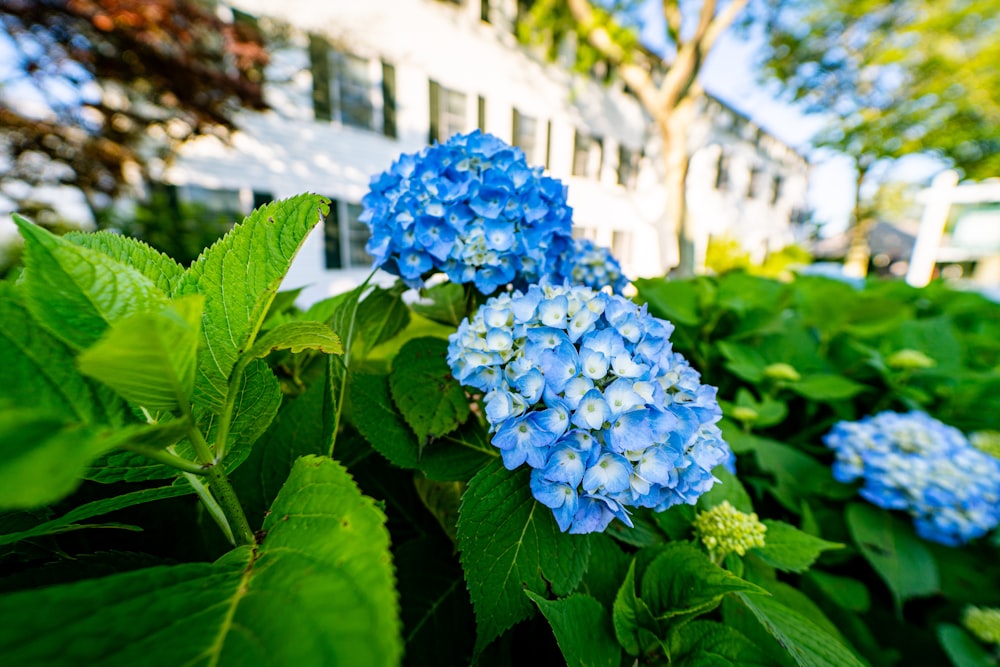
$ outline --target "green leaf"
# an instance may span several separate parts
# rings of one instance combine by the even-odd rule
[[[358,305],[356,316],[356,325],[359,341],[363,341],[365,350],[369,351],[390,339],[406,327],[410,319],[410,313],[401,296],[406,287],[400,283],[388,290],[375,286]]]
[[[636,573],[636,560],[633,559],[614,601],[612,612],[612,620],[616,638],[627,653],[632,656],[639,656],[660,648],[660,628],[651,611],[642,599],[637,598],[635,581]]]
[[[390,398],[389,379],[385,375],[358,374],[349,376],[348,396],[351,406],[351,420],[372,447],[397,467],[419,469],[431,479],[439,481],[468,480],[486,464],[498,457],[498,451],[485,440],[485,435],[477,424],[468,425],[457,433],[447,435],[420,454],[417,439],[401,416]]]
[[[0,283],[0,368],[3,368],[4,381],[0,383],[0,402],[8,401],[10,405],[45,409],[80,423],[121,424],[124,420],[126,407],[123,400],[107,387],[82,376],[75,368],[73,354],[65,344],[39,325],[19,301],[19,295],[8,285]]]
[[[0,509],[27,509],[53,503],[72,492],[79,484],[87,465],[98,455],[116,445],[111,438],[101,437],[76,425],[66,423],[62,418],[40,410],[24,409],[8,409],[0,412]]]
[[[610,616],[604,607],[595,599],[587,595],[577,594],[562,599],[550,601],[530,591],[525,594],[536,604],[551,626],[568,667],[617,667],[621,664],[622,650],[615,638]]]
[[[394,402],[416,435],[419,444],[418,457],[429,438],[436,438],[453,431],[469,417],[469,401],[459,382],[453,378],[446,360],[449,342],[439,339],[426,337],[408,341],[395,357],[389,380],[390,391]]]
[[[826,550],[844,548],[842,544],[827,541],[803,532],[791,525],[780,521],[764,520],[767,529],[764,546],[750,550],[769,565],[783,571],[802,572],[806,570],[812,565],[822,552]]]
[[[480,651],[505,630],[531,614],[532,606],[523,593],[525,589],[544,594],[550,588],[557,595],[568,595],[578,585],[586,568],[590,552],[586,536],[570,535],[560,532],[550,509],[536,502],[529,491],[529,470],[508,471],[497,458],[472,479],[462,501],[458,524],[460,557],[476,616],[478,631],[476,650]]]
[[[174,411],[189,403],[195,377],[203,298],[198,295],[175,300],[160,311],[138,313],[115,322],[94,345],[83,351],[76,360],[81,372],[109,386],[130,402],[153,411]]]
[[[819,374],[806,377],[799,381],[788,385],[792,390],[804,397],[816,401],[832,401],[849,399],[864,391],[866,386],[839,375],[827,374]]]
[[[142,490],[91,502],[73,509],[62,516],[16,532],[0,535],[0,546],[15,543],[21,540],[92,527],[88,524],[78,524],[77,522],[136,505],[190,494],[195,492],[186,480],[181,479],[173,485]]]
[[[638,297],[641,301],[648,302],[650,311],[655,316],[667,319],[675,323],[692,326],[700,323],[698,294],[695,284],[691,281],[670,281],[660,278],[654,279],[639,279],[633,282],[638,291]]]
[[[955,667],[995,667],[997,661],[991,655],[964,630],[951,624],[939,624],[937,628],[937,636],[942,646]]]
[[[732,627],[714,621],[695,620],[681,628],[678,635],[679,646],[674,652],[674,664],[684,667],[695,667],[711,665],[754,666],[765,667],[773,664],[767,655],[747,637]]]
[[[847,506],[846,519],[851,535],[862,554],[888,586],[893,595],[897,608],[901,608],[903,602],[912,597],[932,595],[939,590],[938,568],[932,554],[913,533],[911,528],[886,511],[866,504],[854,503]]]
[[[439,482],[417,475],[414,479],[414,485],[417,493],[422,503],[437,521],[444,532],[453,543],[457,544],[457,522],[462,495],[466,487],[465,482]]]
[[[454,283],[449,281],[421,291],[421,300],[411,304],[410,308],[415,312],[431,320],[457,327],[466,316],[468,311],[466,292],[462,284]]]
[[[747,345],[722,340],[717,342],[717,348],[727,361],[726,368],[739,377],[749,382],[757,383],[762,381],[764,376],[763,370],[768,364],[758,351]]]
[[[339,336],[331,330],[329,326],[320,322],[304,321],[283,323],[268,331],[257,339],[249,350],[242,355],[241,361],[265,357],[273,351],[286,350],[297,353],[307,350],[317,350],[326,354],[343,354],[343,348]]]
[[[217,562],[156,567],[76,583],[20,592],[0,597],[0,651],[11,665],[193,665],[236,666],[260,664],[287,665],[333,664],[381,667],[399,663],[402,646],[385,516],[360,492],[342,466],[326,458],[306,457],[298,461],[263,527],[267,534],[261,547],[238,547]]]
[[[277,290],[293,259],[310,231],[327,211],[328,201],[316,195],[302,195],[262,206],[203,253],[186,272],[177,290],[177,294],[203,294],[206,299],[202,327],[205,346],[199,353],[198,375],[195,386],[196,402],[221,413],[225,403],[230,375],[239,357],[253,342]]]
[[[858,657],[840,642],[811,622],[773,599],[762,596],[752,596],[737,592],[738,598],[753,614],[764,628],[785,648],[796,663],[802,667],[864,667]]]
[[[816,570],[812,570],[806,576],[815,586],[833,602],[842,608],[860,613],[866,613],[870,607],[870,595],[867,587],[861,582],[855,579],[839,576]]]
[[[135,269],[112,259],[103,253],[76,245],[14,214],[13,218],[25,240],[25,270],[22,277],[28,308],[42,325],[72,348],[81,349],[94,344],[111,323],[131,314],[157,308],[165,303],[166,295],[148,278]]]
[[[581,592],[585,592],[608,608],[612,607],[622,582],[628,571],[631,559],[617,544],[614,540],[602,533],[595,533],[590,536],[591,552],[591,562],[601,566],[588,567],[580,587]]]
[[[749,495],[743,485],[736,476],[720,466],[713,470],[713,474],[719,479],[718,483],[714,484],[710,490],[698,498],[697,505],[698,510],[706,510],[727,501],[736,509],[745,513],[753,513],[753,506]]]
[[[140,240],[108,231],[96,232],[72,232],[65,234],[62,238],[80,246],[103,253],[117,262],[129,266],[148,278],[161,290],[166,294],[170,294],[178,284],[184,272],[184,268],[171,258]]]
[[[662,627],[677,627],[695,617],[716,607],[725,594],[740,592],[767,594],[762,588],[740,578],[716,565],[703,553],[688,543],[669,543],[649,565],[642,575],[640,586],[640,596],[657,620],[666,622]]]

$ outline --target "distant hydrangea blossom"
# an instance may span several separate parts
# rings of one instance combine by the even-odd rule
[[[469,134],[452,136],[446,143],[427,147],[416,154],[402,154],[390,169],[374,177],[362,202],[364,209],[360,219],[372,229],[366,249],[374,258],[374,265],[399,276],[411,287],[420,287],[429,274],[443,271],[453,283],[471,283],[486,296],[509,284],[522,288],[552,271],[559,249],[571,241],[571,209],[566,203],[566,187],[558,180],[543,176],[541,167],[528,167],[523,151],[477,130]]]
[[[620,265],[608,248],[597,245],[589,239],[571,239],[560,253],[549,282],[556,284],[567,281],[572,284],[583,285],[599,290],[609,286],[614,294],[621,294],[629,284],[629,280],[624,276]]]
[[[450,337],[448,361],[457,380],[484,392],[485,413],[505,467],[512,470],[526,462],[532,469],[530,485],[534,497],[552,510],[560,530],[575,533],[602,532],[615,517],[631,527],[626,506],[648,507],[660,511],[679,503],[692,504],[717,481],[711,470],[729,459],[730,451],[715,423],[722,417],[714,387],[701,384],[699,374],[670,346],[671,323],[653,317],[625,298],[579,286],[545,284],[490,299]]]
[[[925,539],[951,546],[959,545],[986,534],[1000,523],[1000,461],[976,449],[961,432],[934,419],[924,412],[915,411],[908,413],[885,412],[854,422],[839,422],[824,438],[825,444],[837,453],[832,473],[838,481],[848,483],[862,477],[864,482],[859,494],[873,504],[888,509],[905,510],[913,516],[917,533]]]

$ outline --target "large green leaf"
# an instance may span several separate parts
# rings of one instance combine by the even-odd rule
[[[431,320],[452,326],[456,328],[468,314],[470,305],[464,285],[448,281],[422,291],[421,300],[411,304],[410,308],[415,312]]]
[[[886,511],[866,504],[852,503],[847,507],[846,518],[851,535],[862,554],[888,586],[898,607],[909,598],[934,594],[939,588],[939,579],[937,565],[932,554],[914,533],[910,527]]]
[[[198,402],[221,412],[226,399],[230,374],[240,354],[249,348],[256,336],[275,294],[293,259],[309,232],[327,211],[328,201],[316,195],[302,195],[262,206],[203,253],[186,272],[177,291],[178,294],[203,294],[206,299],[202,328],[205,346],[199,354],[199,369],[195,392]]]
[[[605,607],[612,608],[622,581],[628,571],[631,559],[618,545],[613,539],[604,534],[599,533],[590,535],[591,551],[591,562],[595,564],[587,569],[579,590],[598,600]]]
[[[286,350],[296,353],[306,350],[315,350],[328,354],[343,354],[343,348],[339,337],[325,324],[318,322],[304,321],[282,323],[258,338],[250,349],[242,357],[247,360],[265,357],[273,351]]]
[[[616,638],[627,653],[632,656],[639,656],[658,649],[662,646],[660,627],[646,603],[636,595],[636,578],[637,560],[633,559],[615,598],[612,609],[612,620]]]
[[[827,541],[804,532],[787,523],[767,519],[763,523],[767,526],[764,546],[753,549],[752,552],[773,567],[784,571],[803,572],[811,566],[824,550],[844,548],[842,544]]]
[[[833,374],[818,374],[808,376],[797,382],[792,383],[788,386],[794,391],[804,397],[816,401],[832,401],[849,399],[866,390],[865,386],[842,376]]]
[[[621,664],[622,650],[615,637],[610,616],[605,608],[595,599],[587,595],[577,594],[558,600],[547,600],[542,596],[527,590],[526,595],[536,604],[549,623],[568,667],[617,667]]]
[[[168,666],[321,665],[383,666],[399,664],[402,648],[393,573],[384,516],[371,499],[362,496],[345,470],[334,461],[318,457],[300,458],[265,523],[266,537],[260,547],[240,547],[213,564],[199,563],[149,568],[99,579],[0,596],[0,650],[9,664],[44,666],[96,664]]]
[[[358,374],[349,376],[348,396],[351,404],[351,420],[372,447],[397,467],[422,470],[429,478],[439,481],[467,481],[487,463],[498,458],[498,451],[484,440],[483,429],[476,424],[472,424],[455,433],[444,436],[421,453],[416,437],[401,416],[391,400],[388,377],[383,375]]]
[[[103,253],[116,261],[129,266],[148,278],[166,294],[170,294],[178,284],[184,272],[184,268],[174,260],[140,240],[108,231],[90,232],[71,232],[61,237],[78,245]]]
[[[978,643],[969,634],[959,627],[949,624],[942,624],[937,627],[937,636],[946,653],[956,667],[994,667],[997,663],[996,659]]]
[[[356,316],[356,329],[359,341],[363,341],[366,350],[370,350],[390,339],[406,327],[410,320],[410,312],[401,297],[402,293],[406,289],[405,285],[399,284],[390,289],[385,289],[375,286],[358,305]]]
[[[698,292],[695,285],[692,281],[670,281],[660,278],[654,279],[639,279],[633,282],[638,291],[638,298],[648,303],[650,312],[659,317],[664,318],[676,323],[692,326],[700,323]]]
[[[111,323],[128,315],[162,306],[167,296],[148,278],[135,269],[112,259],[103,253],[76,245],[14,214],[13,218],[25,240],[25,269],[22,282],[27,296],[26,305],[38,321],[72,348],[80,349],[93,345]]]
[[[145,407],[151,411],[175,411],[181,406],[187,406],[194,385],[203,298],[199,296],[179,298],[159,311],[137,313],[113,323],[97,342],[79,355],[77,362],[81,372],[108,385],[133,404]]]
[[[480,651],[505,630],[531,614],[533,607],[524,594],[525,589],[544,594],[549,588],[557,595],[568,595],[579,583],[587,566],[590,550],[586,536],[571,535],[560,532],[550,509],[536,502],[530,493],[528,469],[508,471],[497,458],[471,480],[462,502],[458,524],[459,549],[468,587],[476,615],[478,630],[476,648]]]
[[[7,409],[0,412],[0,509],[27,509],[50,504],[69,494],[79,485],[87,465],[98,455],[115,446],[114,440],[67,422],[60,417],[44,411],[29,409]]]
[[[460,383],[453,378],[446,359],[448,343],[441,339],[426,337],[412,340],[406,343],[394,358],[392,371],[389,377],[390,390],[394,402],[417,437],[420,455],[429,438],[436,438],[453,431],[469,417],[469,401]]]
[[[677,645],[672,652],[673,662],[682,667],[706,667],[713,665],[738,667],[767,666],[774,664],[763,650],[735,628],[712,621],[695,620],[683,627],[678,633]]]
[[[737,593],[739,599],[745,607],[749,609],[765,629],[785,648],[796,663],[802,667],[864,667],[862,663],[855,654],[839,641],[799,614],[793,611],[771,598]]]
[[[20,295],[7,284],[0,282],[0,366],[3,370],[4,381],[0,383],[0,402],[7,401],[10,405],[46,409],[70,419],[84,423],[122,424],[125,414],[125,403],[108,388],[81,375],[74,366],[73,354],[67,346],[37,323],[20,302]]]

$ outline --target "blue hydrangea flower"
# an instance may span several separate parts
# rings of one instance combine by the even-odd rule
[[[389,170],[374,177],[362,202],[364,209],[360,219],[372,229],[366,249],[374,258],[374,265],[401,277],[410,287],[421,287],[429,274],[442,271],[454,283],[473,283],[480,292],[488,295],[509,284],[522,288],[553,271],[560,250],[571,242],[571,209],[566,203],[566,187],[558,180],[543,176],[541,167],[528,167],[523,151],[479,130],[469,134],[452,136],[446,143],[427,147],[417,154],[402,154]]]
[[[589,239],[573,239],[562,243],[562,249],[549,280],[553,283],[562,283],[568,280],[570,284],[583,285],[599,290],[609,286],[614,294],[621,294],[629,284],[628,278],[623,275],[620,264],[607,247],[599,246]]]
[[[627,507],[647,507],[660,511],[679,503],[692,504],[717,481],[711,470],[729,460],[731,452],[716,424],[721,417],[715,388],[701,384],[699,375],[668,341],[674,327],[622,297],[584,287],[543,283],[490,299],[450,337],[448,361],[454,375],[461,383],[484,392],[485,412],[505,466],[510,470],[526,463],[532,468],[530,484],[533,497],[551,509],[561,530],[576,533],[602,532],[615,517],[631,527]]]
[[[950,546],[960,545],[987,533],[1000,523],[1000,461],[976,449],[960,431],[918,411],[907,413],[883,412],[856,422],[839,422],[824,438],[825,444],[837,453],[832,473],[838,481],[848,483],[861,478],[864,484],[858,493],[868,501],[883,508],[907,511],[913,517],[916,531],[923,538]]]

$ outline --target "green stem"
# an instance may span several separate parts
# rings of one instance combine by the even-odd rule
[[[335,402],[334,421],[332,431],[332,436],[328,455],[332,457],[336,442],[342,413],[347,381],[347,374],[349,367],[356,321],[357,311],[361,296],[378,269],[374,269],[357,289],[357,297],[354,302],[349,319],[346,335],[342,335],[344,352],[340,368],[342,375],[340,379],[339,395]],[[327,362],[328,364],[330,380],[332,381],[333,370],[336,368],[334,358],[330,357]]]
[[[193,462],[171,453],[166,450],[136,443],[128,443],[121,445],[122,449],[143,455],[158,462],[182,471],[188,474],[202,476],[207,474],[207,469],[202,465]]]
[[[218,502],[230,526],[232,526],[236,545],[239,546],[255,544],[255,538],[239,500],[221,465],[213,465],[208,472],[208,477],[212,494]]]
[[[185,473],[185,477],[191,485],[195,492],[202,501],[209,514],[215,521],[224,534],[229,543],[235,546],[236,542],[231,528],[224,512],[206,486],[202,483],[200,479],[190,474]]]

